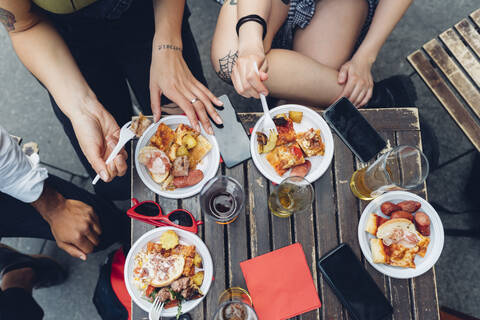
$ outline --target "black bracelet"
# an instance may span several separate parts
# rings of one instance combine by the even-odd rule
[[[266,39],[265,38],[267,31],[267,24],[265,20],[266,19],[264,19],[258,15],[254,14],[246,16],[245,16],[239,19],[237,23],[236,28],[237,35],[239,35],[239,31],[241,26],[245,23],[250,21],[254,21],[262,25],[263,29],[263,34],[262,39]]]

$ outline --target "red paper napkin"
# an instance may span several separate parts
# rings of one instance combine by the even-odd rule
[[[295,316],[321,307],[321,303],[310,272],[302,247],[300,243],[296,243],[285,247],[240,263],[243,274],[256,311],[260,320],[272,320],[287,319]]]

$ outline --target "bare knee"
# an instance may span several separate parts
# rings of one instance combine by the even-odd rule
[[[218,77],[222,80],[229,84],[232,84],[231,77],[232,70],[235,64],[238,57],[238,50],[234,49],[226,50],[225,49],[221,50],[215,50],[212,46],[211,57],[211,61],[215,71]]]

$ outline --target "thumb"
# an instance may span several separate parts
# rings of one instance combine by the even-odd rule
[[[86,261],[87,257],[85,253],[84,253],[76,247],[70,244],[61,242],[63,243],[59,243],[58,246],[69,254],[73,257],[78,258],[84,261]]]
[[[347,78],[348,67],[345,65],[343,65],[340,70],[339,75],[338,73],[338,78],[337,80],[339,84],[344,84],[346,82]]]
[[[104,182],[108,182],[109,178],[109,176],[105,161],[103,159],[100,153],[95,153],[97,154],[90,154],[87,158],[93,168]]]
[[[161,117],[161,95],[162,93],[160,89],[155,87],[154,89],[150,90],[151,103],[151,107],[154,120],[155,123],[159,121]]]

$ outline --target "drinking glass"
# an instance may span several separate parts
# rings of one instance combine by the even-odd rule
[[[294,213],[305,211],[311,204],[313,200],[313,195],[314,193],[312,185],[304,178],[297,176],[293,176],[285,179],[280,183],[270,195],[268,203],[270,210],[273,214],[279,217],[285,218],[290,216]]]
[[[399,190],[409,190],[417,188],[423,184],[429,172],[429,164],[427,159],[421,150],[413,146],[402,145],[394,148],[380,157],[372,164],[353,173],[350,183],[350,187],[355,196],[363,200],[371,200],[388,191]]]
[[[200,193],[200,203],[202,211],[212,220],[219,224],[229,224],[236,220],[237,217],[243,208],[245,200],[245,195],[243,187],[233,178],[225,176],[216,176],[207,182],[202,189]]]
[[[245,290],[239,287],[233,287],[226,290],[220,295],[219,300],[219,307],[216,312],[214,316],[213,320],[259,320],[255,312],[252,307],[252,301],[249,293]]]

